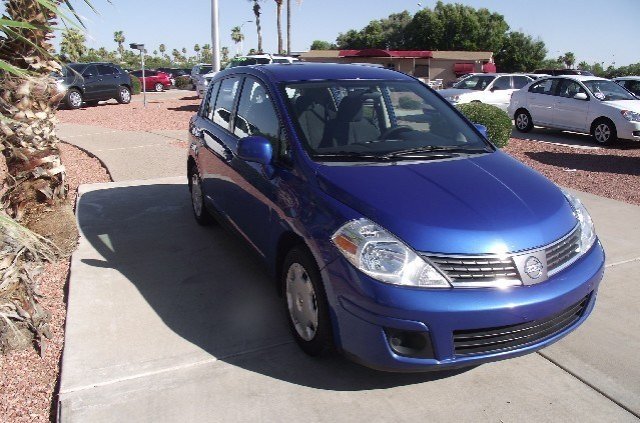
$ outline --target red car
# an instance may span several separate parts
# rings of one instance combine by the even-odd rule
[[[152,91],[160,92],[171,87],[172,83],[168,74],[161,72],[150,70],[145,70],[145,76],[146,77],[142,78],[142,70],[131,72],[131,74],[139,78],[141,83],[147,91]]]

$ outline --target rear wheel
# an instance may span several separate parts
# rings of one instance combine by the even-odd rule
[[[83,100],[82,95],[80,91],[74,88],[73,88],[68,91],[65,101],[65,102],[68,107],[72,109],[77,109],[81,107],[83,102]]]
[[[603,118],[595,121],[592,125],[591,130],[591,134],[595,142],[602,145],[609,145],[617,140],[617,132],[615,126],[612,121]]]
[[[121,86],[120,88],[119,86],[118,97],[115,99],[121,104],[126,104],[130,103],[131,99],[131,92],[129,88],[125,86]]]
[[[207,226],[213,223],[213,219],[206,209],[202,187],[202,182],[198,172],[197,168],[193,167],[189,176],[189,185],[191,196],[192,209],[196,222],[200,225]]]
[[[533,123],[530,114],[525,110],[520,109],[516,113],[514,118],[515,120],[515,125],[517,130],[524,133],[529,132],[533,127]]]
[[[304,247],[294,247],[286,256],[281,277],[290,328],[292,334],[297,343],[304,352],[312,356],[317,356],[329,352],[333,345],[331,324],[328,305],[319,270],[312,255]]]
[[[157,92],[162,92],[164,90],[164,86],[160,83],[156,83],[154,86],[154,90]]]

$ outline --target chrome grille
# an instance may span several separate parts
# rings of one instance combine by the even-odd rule
[[[512,281],[517,284],[521,282],[516,268],[512,258],[482,257],[454,257],[426,256],[430,261],[449,278],[454,286],[480,286],[488,284],[495,284],[496,281]]]
[[[547,263],[548,273],[552,274],[556,273],[571,262],[579,253],[579,246],[581,235],[581,231],[578,225],[570,234],[559,241],[546,248],[545,249]]]

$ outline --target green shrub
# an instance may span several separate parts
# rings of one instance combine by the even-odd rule
[[[175,84],[176,88],[181,89],[190,89],[192,85],[191,80],[189,76],[183,75],[184,76],[180,76],[175,79]]]
[[[140,94],[142,87],[141,88],[141,83],[139,78],[135,76],[130,74],[132,89],[132,94]]]
[[[483,125],[487,127],[488,137],[497,147],[501,148],[506,147],[510,138],[512,131],[512,123],[510,118],[506,112],[495,106],[481,103],[458,104],[458,108],[471,122]]]
[[[413,99],[407,96],[401,96],[398,100],[398,104],[400,108],[405,109],[412,110],[416,110],[421,108],[422,104],[421,102],[415,99]]]

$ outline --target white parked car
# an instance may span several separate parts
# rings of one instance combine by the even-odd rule
[[[438,91],[444,98],[454,105],[475,102],[479,102],[494,105],[506,111],[509,104],[512,93],[530,83],[534,79],[522,74],[485,73],[481,74],[472,74],[458,82],[451,88]]]
[[[611,80],[592,76],[572,75],[565,75],[541,79],[514,93],[507,112],[514,118],[516,127],[520,132],[529,132],[534,125],[591,134],[598,144],[608,144],[619,138],[640,141],[640,100]]]
[[[625,88],[634,94],[635,96],[640,98],[640,76],[628,76],[615,78],[612,80]]]
[[[198,89],[198,85],[203,83],[206,75],[211,73],[212,69],[212,64],[197,64],[192,68],[191,75],[191,81],[193,85],[196,90]]]
[[[296,62],[300,60],[292,57],[267,54],[255,54],[257,55],[252,55],[237,57],[231,60],[224,69],[240,66],[258,65],[276,63],[282,63],[287,64]],[[202,77],[195,81],[196,90],[199,98],[203,98],[206,92],[209,82],[216,74],[216,72],[210,72],[202,75]],[[209,66],[209,71],[211,70],[211,66]]]

